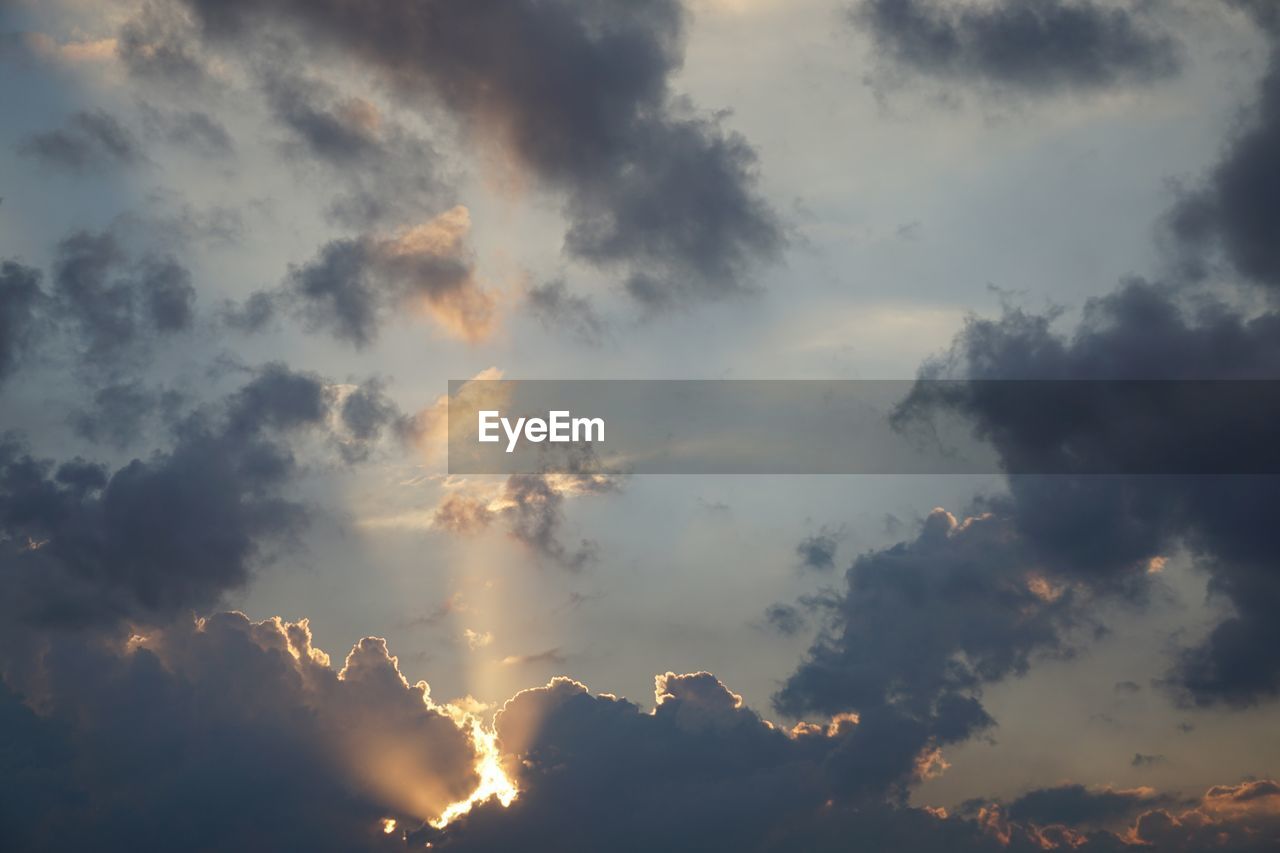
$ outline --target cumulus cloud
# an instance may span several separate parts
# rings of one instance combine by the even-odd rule
[[[390,817],[414,824],[439,816],[449,804],[466,798],[478,783],[476,745],[461,716],[432,702],[426,683],[409,684],[381,639],[361,639],[336,671],[325,653],[314,647],[307,622],[253,621],[236,612],[94,639],[83,635],[47,635],[35,662],[15,662],[9,646],[0,698],[0,716],[23,732],[42,758],[28,762],[6,750],[0,755],[6,804],[0,837],[22,849],[118,848],[179,846],[224,850],[266,846],[326,850],[397,849],[404,842],[383,836],[382,819]]]
[[[1280,544],[1265,509],[1280,497],[1280,479],[1274,476],[1166,475],[1156,476],[1012,476],[1007,496],[990,499],[988,509],[1009,520],[1032,556],[1063,580],[1083,582],[1093,588],[1141,586],[1154,560],[1180,546],[1189,549],[1212,575],[1210,589],[1235,611],[1200,645],[1186,651],[1170,676],[1192,702],[1247,704],[1280,692],[1280,661],[1274,615],[1280,600],[1274,581],[1274,556]],[[1209,298],[1198,299],[1194,311],[1183,306],[1173,292],[1135,279],[1087,305],[1080,325],[1069,338],[1055,333],[1048,318],[1012,310],[999,320],[974,320],[962,331],[950,356],[925,368],[924,376],[956,375],[976,379],[1247,379],[1280,376],[1280,316],[1269,312],[1246,317]],[[972,418],[976,433],[995,447],[1008,467],[1067,459],[1066,471],[1124,470],[1116,462],[1131,453],[1158,473],[1161,459],[1185,459],[1187,447],[1208,455],[1209,471],[1251,471],[1273,444],[1267,418],[1256,417],[1261,398],[1245,393],[1216,397],[1211,407],[1198,394],[1082,394],[1079,406],[1047,417],[989,383],[923,383],[900,411],[908,419],[937,406]],[[1206,422],[1221,423],[1224,416],[1242,427],[1230,443],[1216,440]],[[1155,432],[1143,426],[1155,415],[1164,427]]]
[[[102,110],[76,112],[68,118],[65,127],[28,136],[19,143],[18,153],[32,159],[49,168],[79,174],[109,171],[114,168],[131,167],[144,162],[146,158],[139,142],[133,133],[115,117]]]
[[[958,813],[888,803],[879,761],[885,731],[854,714],[784,729],[761,718],[709,672],[657,676],[652,711],[562,677],[508,699],[487,732],[472,715],[477,703],[438,704],[425,682],[410,684],[381,638],[356,642],[340,669],[314,644],[307,620],[253,622],[236,612],[93,632],[32,633],[0,652],[0,715],[10,748],[0,751],[0,837],[20,848],[94,846],[103,839],[230,850],[262,845],[327,850],[387,850],[428,843],[442,850],[674,850],[846,851],[851,838],[879,850],[1023,852],[1060,848],[1100,853],[1139,843],[1154,851],[1267,851],[1279,837],[1280,787],[1268,779],[1218,787],[1172,811],[1169,797],[1144,789],[1130,791],[1066,786],[1029,792],[1008,804],[972,802]]]
[[[881,57],[896,67],[945,80],[966,79],[1000,88],[1039,93],[1060,90],[1097,90],[1123,83],[1145,83],[1171,76],[1180,69],[1180,45],[1146,17],[1141,6],[1117,6],[1091,0],[1050,0],[942,3],[937,0],[861,0],[850,12],[853,23],[869,32]]]
[[[593,694],[582,684],[563,676],[509,699],[494,720],[508,775],[520,786],[520,796],[505,809],[494,803],[480,806],[440,831],[427,827],[409,838],[443,850],[525,849],[566,851],[667,849],[672,850],[847,851],[852,840],[871,850],[1030,852],[1051,849],[1077,849],[1097,853],[1145,843],[1154,851],[1191,851],[1217,831],[1227,851],[1262,851],[1277,838],[1274,782],[1219,787],[1171,814],[1172,798],[1147,789],[1121,790],[1068,785],[1030,792],[1009,804],[973,802],[953,816],[942,809],[900,807],[883,801],[884,788],[858,783],[876,772],[880,732],[868,731],[866,721],[845,714],[824,725],[802,723],[787,731],[762,719],[710,673],[658,675],[651,713],[622,698]]]
[[[756,191],[756,153],[740,135],[724,130],[719,116],[699,112],[672,91],[671,80],[682,62],[684,10],[675,0],[596,3],[568,0],[551,3],[432,3],[426,11],[417,3],[396,1],[373,8],[338,2],[213,2],[186,0],[209,44],[234,45],[273,25],[302,35],[316,48],[335,49],[377,71],[413,108],[420,108],[427,92],[455,116],[475,140],[495,146],[506,160],[564,196],[569,225],[564,246],[571,255],[595,266],[622,271],[629,293],[650,307],[742,292],[757,264],[775,259],[784,241],[775,213]]]
[[[33,456],[15,437],[0,442],[0,572],[6,610],[12,617],[42,623],[77,624],[110,622],[124,618],[154,618],[216,603],[222,594],[245,583],[255,565],[270,558],[272,546],[287,541],[307,523],[308,511],[285,493],[299,467],[290,440],[306,431],[323,431],[333,420],[346,424],[347,433],[336,434],[345,441],[372,441],[377,432],[367,410],[351,404],[351,395],[340,401],[319,377],[268,364],[219,404],[202,406],[175,421],[171,447],[114,470],[76,458],[60,464]],[[108,403],[127,407],[130,388]],[[105,424],[108,435],[120,424]]]
[[[868,729],[880,728],[880,784],[902,784],[919,771],[918,756],[987,731],[995,722],[979,702],[984,685],[1026,672],[1034,655],[1060,653],[1069,648],[1068,631],[1087,622],[1085,592],[1046,580],[1006,520],[988,514],[961,520],[938,508],[926,519],[917,538],[859,556],[845,574],[845,588],[827,602],[827,622],[799,667],[789,676],[773,699],[777,708],[787,714],[856,712]]]
[[[657,707],[652,715],[627,700],[589,694],[585,686],[566,678],[553,679],[547,686],[521,692],[503,706],[495,721],[499,745],[506,758],[508,770],[521,789],[521,795],[508,809],[481,808],[441,833],[424,836],[442,849],[502,849],[516,842],[527,849],[590,850],[604,846],[613,849],[759,849],[759,841],[801,811],[817,812],[828,789],[823,760],[849,741],[852,727],[806,729],[792,736],[765,723],[713,677],[705,673],[678,676],[669,673],[657,679]]]

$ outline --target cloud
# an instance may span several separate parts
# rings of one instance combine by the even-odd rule
[[[1091,789],[1079,784],[1067,784],[1029,791],[1006,805],[1003,810],[1011,820],[1043,826],[1062,824],[1077,828],[1087,827],[1126,825],[1143,812],[1172,803],[1172,797],[1158,795],[1154,790],[1144,788],[1125,790],[1106,788]]]
[[[386,394],[383,382],[375,379],[356,385],[331,385],[328,390],[331,399],[333,436],[342,457],[348,464],[368,459],[379,440],[385,435],[392,435],[402,441],[408,438],[409,420]]]
[[[1148,790],[1087,789],[1070,785],[1030,792],[1007,805],[970,803],[962,814],[892,805],[874,779],[884,731],[853,715],[785,730],[761,718],[709,672],[656,676],[653,711],[562,677],[508,699],[487,732],[470,714],[484,709],[473,701],[438,705],[425,681],[410,685],[382,639],[368,637],[356,643],[339,669],[314,643],[307,620],[253,622],[238,612],[95,633],[50,631],[0,646],[0,714],[9,747],[0,752],[0,805],[6,841],[28,848],[157,844],[222,850],[266,845],[325,850],[387,850],[428,843],[441,850],[679,850],[840,851],[854,839],[870,848],[957,853],[1024,852],[1061,847],[1099,853],[1146,841],[1154,851],[1265,851],[1277,839],[1280,786],[1268,780],[1217,786],[1176,814],[1164,809],[1170,798]],[[520,789],[506,807],[482,797],[487,779]],[[429,823],[447,811],[454,816],[442,829]]]
[[[831,571],[834,567],[834,561],[838,546],[838,540],[835,535],[825,532],[820,532],[804,539],[796,546],[796,552],[800,559],[802,568],[819,571]]]
[[[215,604],[223,593],[245,584],[254,565],[269,558],[269,547],[292,537],[309,520],[305,508],[283,495],[298,466],[287,440],[291,434],[323,426],[328,414],[325,386],[317,378],[269,364],[220,405],[199,409],[177,422],[172,446],[145,459],[136,459],[113,472],[77,458],[60,464],[34,457],[12,437],[0,443],[0,581],[5,609],[11,618],[39,623],[98,624],[133,618],[154,618]]]
[[[1034,654],[1061,654],[1069,649],[1068,631],[1088,623],[1086,591],[1048,583],[1006,520],[988,514],[960,520],[940,508],[928,515],[917,538],[859,556],[845,574],[845,588],[826,600],[827,622],[801,663],[774,696],[775,707],[787,714],[856,712],[869,731],[879,729],[880,769],[877,778],[884,788],[907,783],[918,772],[918,756],[980,734],[996,724],[979,701],[984,685],[1027,672]]]
[[[622,486],[617,478],[606,474],[560,473],[511,475],[499,488],[489,493],[455,493],[447,495],[432,513],[431,526],[456,534],[469,535],[481,532],[500,519],[506,523],[509,535],[538,555],[575,572],[598,560],[598,544],[585,538],[576,546],[565,544],[562,536],[564,521],[563,503],[567,497],[608,494],[619,490]]]
[[[1131,766],[1136,768],[1149,767],[1154,765],[1163,763],[1167,760],[1165,756],[1160,754],[1151,754],[1135,753],[1131,761]]]
[[[0,688],[0,718],[15,722],[43,758],[29,763],[7,751],[1,754],[6,840],[26,849],[123,849],[170,845],[222,850],[300,845],[313,850],[393,850],[404,842],[380,838],[383,817],[414,823],[436,817],[451,803],[465,798],[478,783],[476,746],[463,720],[432,701],[426,683],[409,684],[381,639],[367,638],[356,644],[338,671],[313,644],[307,622],[251,621],[239,613],[221,613],[194,622],[189,618],[129,636],[49,635],[28,677],[14,676],[11,645],[5,682]]]
[[[547,686],[521,692],[504,705],[494,721],[508,770],[522,791],[508,809],[478,809],[443,832],[423,836],[444,850],[505,849],[513,844],[531,850],[653,849],[759,849],[761,840],[803,811],[817,812],[827,792],[823,760],[851,738],[848,725],[828,736],[824,728],[791,736],[765,723],[709,674],[667,675],[657,677],[657,707],[652,715],[630,702],[610,696],[592,696],[583,685],[566,678],[554,678]]]
[[[756,153],[740,135],[723,130],[721,116],[702,113],[672,91],[672,79],[682,62],[684,11],[676,0],[590,2],[432,3],[426,16],[420,4],[403,0],[366,8],[332,0],[257,3],[187,0],[209,44],[241,45],[275,25],[306,39],[312,50],[328,48],[354,58],[380,74],[411,108],[422,109],[424,92],[446,107],[471,136],[544,186],[562,193],[569,224],[564,247],[576,259],[623,274],[628,292],[646,306],[657,307],[743,292],[758,264],[776,259],[785,241],[775,213],[757,192]]]
[[[1216,807],[1255,792],[1234,786],[1212,791],[1176,818],[1163,809],[1173,798],[1150,790],[1087,789],[1073,784],[1030,792],[1009,805],[968,803],[964,814],[949,817],[945,810],[903,807],[884,802],[885,788],[860,784],[875,773],[882,731],[866,730],[867,721],[844,715],[826,725],[802,723],[787,731],[760,718],[713,675],[704,673],[658,675],[652,713],[610,694],[593,695],[582,683],[561,676],[507,700],[494,722],[508,775],[520,786],[520,796],[505,809],[493,803],[476,808],[441,831],[424,828],[409,840],[449,851],[508,849],[575,851],[600,850],[663,850],[841,851],[854,842],[867,849],[960,853],[1076,849],[1091,853],[1120,850],[1154,834],[1164,817],[1177,824],[1153,850],[1190,851],[1216,831],[1235,844],[1220,848],[1230,851],[1261,851],[1278,836],[1266,784],[1259,786],[1257,804],[1244,811]]]
[[[376,340],[382,321],[405,312],[422,313],[453,334],[472,341],[484,338],[493,326],[495,301],[476,278],[474,262],[466,243],[470,227],[470,215],[465,207],[458,206],[424,223],[389,236],[366,235],[329,241],[311,262],[292,268],[281,290],[256,296],[245,307],[233,307],[229,318],[241,328],[262,328],[280,302],[302,317],[311,328],[331,332],[336,338],[361,348]]]
[[[104,173],[116,168],[133,167],[145,161],[146,157],[135,135],[115,117],[102,110],[76,112],[70,116],[64,128],[31,135],[23,139],[18,146],[18,153],[35,160],[48,168],[67,171],[74,174]]]
[[[1280,540],[1264,508],[1280,500],[1280,478],[1272,476],[1011,476],[1008,495],[987,500],[986,508],[1009,521],[1032,558],[1060,579],[1118,591],[1142,589],[1153,561],[1181,545],[1211,574],[1210,591],[1231,605],[1233,613],[1216,626],[1205,642],[1184,652],[1169,676],[1190,702],[1248,704],[1280,693],[1280,638],[1273,615],[1280,601],[1272,576]],[[1080,326],[1068,337],[1053,332],[1050,318],[1012,310],[999,320],[973,320],[963,330],[949,356],[924,368],[925,378],[947,375],[978,379],[1262,379],[1280,375],[1280,315],[1267,313],[1245,316],[1207,296],[1198,297],[1189,311],[1169,290],[1137,278],[1086,305]],[[1208,470],[1247,471],[1274,443],[1267,417],[1259,418],[1257,396],[1243,393],[1208,406],[1195,394],[1081,394],[1077,406],[1046,413],[1024,404],[1031,396],[1003,393],[1001,384],[927,383],[919,385],[901,412],[907,420],[933,408],[960,413],[972,421],[976,434],[992,444],[1008,467],[1029,465],[1038,470],[1123,470],[1117,460],[1141,460],[1145,470],[1159,471],[1162,460],[1185,459],[1188,448],[1198,449]],[[1208,423],[1220,424],[1225,416],[1243,427],[1230,443],[1216,440]],[[1144,427],[1158,416],[1161,430]]]
[[[334,199],[328,211],[329,217],[344,226],[365,229],[389,222],[394,224],[418,220],[447,203],[452,193],[441,170],[442,158],[432,145],[361,96],[342,96],[324,81],[292,71],[287,60],[261,65],[262,86],[272,113],[290,135],[283,152],[288,162],[319,162],[346,190]]]
[[[806,626],[806,619],[799,609],[791,605],[781,604],[774,604],[767,607],[764,614],[766,625],[780,634],[787,637],[795,636]]]
[[[54,260],[50,312],[55,319],[73,331],[78,356],[86,366],[110,367],[118,362],[142,358],[152,340],[189,330],[193,326],[196,294],[188,271],[170,256],[146,256],[134,262],[111,232],[93,233],[81,231],[71,235],[58,244]]]
[[[511,390],[509,383],[500,382],[504,372],[496,367],[488,367],[462,383],[452,396],[443,393],[433,403],[414,414],[406,424],[406,437],[416,445],[420,451],[434,463],[443,461],[447,451],[450,406],[460,407],[461,415],[455,409],[455,417],[467,417],[481,409],[501,409],[508,403]]]
[[[936,0],[860,0],[849,13],[854,23],[871,34],[880,57],[900,69],[945,80],[965,79],[1006,90],[1040,93],[1064,90],[1098,90],[1124,83],[1147,83],[1174,75],[1180,69],[1181,49],[1177,41],[1147,21],[1141,9],[1119,8],[1090,0],[1050,0],[941,3]]]
[[[143,104],[142,110],[143,120],[148,132],[160,137],[169,144],[201,158],[218,159],[229,159],[235,153],[235,143],[224,125],[209,113],[199,110],[163,110]]]
[[[93,443],[99,443],[117,449],[125,449],[139,442],[145,435],[146,428],[157,411],[162,412],[172,418],[181,402],[181,394],[174,391],[157,392],[147,388],[137,380],[104,386],[94,393],[91,406],[77,410],[69,419],[76,434]]]
[[[15,372],[30,349],[37,340],[37,326],[44,296],[40,287],[41,275],[39,271],[13,261],[4,261],[0,266],[0,383]]]
[[[494,638],[491,632],[478,632],[472,629],[468,628],[463,630],[463,636],[469,649],[473,651],[486,647],[492,644]]]
[[[548,665],[558,667],[565,665],[566,658],[559,648],[552,648],[540,652],[518,655],[511,655],[502,659],[501,664],[505,666],[517,666]]]
[[[2,32],[0,36],[0,61],[13,61],[26,65],[41,63],[60,63],[66,65],[100,62],[110,58],[115,51],[116,43],[114,39],[101,39],[60,42],[47,34],[38,32]]]
[[[1221,160],[1211,169],[1203,184],[1184,194],[1165,219],[1188,271],[1201,278],[1212,271],[1205,265],[1216,249],[1240,275],[1269,287],[1280,287],[1280,251],[1273,237],[1280,223],[1280,168],[1272,153],[1280,143],[1280,27],[1271,4],[1248,4],[1271,41],[1270,64],[1258,88],[1257,96],[1239,130],[1233,135]]]
[[[212,82],[206,59],[201,55],[195,24],[190,15],[177,4],[147,0],[138,6],[135,14],[122,24],[116,43],[116,54],[131,75],[152,84],[191,90],[211,87]]]
[[[549,332],[558,333],[564,332],[588,344],[598,345],[609,332],[609,325],[597,312],[590,297],[570,293],[563,281],[554,281],[530,289],[527,295],[528,308],[533,315]]]
[[[277,319],[279,298],[277,292],[267,291],[256,291],[242,302],[227,300],[220,309],[220,318],[230,329],[247,334],[257,334],[267,331]]]
[[[1275,795],[1276,783],[1269,779],[1226,786],[1215,786],[1204,795],[1196,807],[1178,813],[1161,809],[1142,814],[1129,834],[1135,842],[1146,845],[1151,849],[1173,853],[1191,853],[1208,849],[1260,853],[1280,842],[1280,798]]]

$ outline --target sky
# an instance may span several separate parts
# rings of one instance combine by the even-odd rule
[[[970,422],[1005,471],[984,475],[449,475],[445,439],[448,381],[514,379],[1274,380],[1280,364],[1280,5],[1254,0],[0,0],[0,847],[16,850],[84,849],[950,851],[1263,851],[1280,847],[1280,582],[1276,476],[1015,475],[1029,454],[1110,470],[1132,450],[1138,403],[1110,398],[1088,412],[1035,412],[921,383],[909,411]],[[1203,444],[1243,471],[1271,445],[1266,423],[1220,447],[1193,404],[1168,413],[1145,453],[1158,462]]]

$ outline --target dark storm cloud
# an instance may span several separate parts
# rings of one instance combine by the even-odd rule
[[[1274,615],[1280,605],[1280,575],[1275,570],[1280,541],[1268,510],[1280,501],[1280,477],[1265,476],[1036,477],[1010,477],[1008,496],[989,499],[987,507],[1010,522],[1031,556],[1057,576],[1085,583],[1094,589],[1139,584],[1171,551],[1184,546],[1210,572],[1210,592],[1232,604],[1233,614],[1215,628],[1204,643],[1185,652],[1171,676],[1189,698],[1204,705],[1220,700],[1244,705],[1280,693],[1280,635]],[[1204,296],[1187,309],[1169,292],[1139,279],[1087,304],[1081,324],[1069,338],[1054,333],[1048,319],[1013,310],[999,320],[973,320],[960,335],[951,356],[926,368],[923,375],[957,374],[971,378],[1039,379],[1186,378],[1242,379],[1280,376],[1280,314],[1242,316]],[[1274,438],[1269,423],[1257,422],[1255,406],[1242,396],[1232,417],[1246,427],[1229,443],[1217,441],[1203,421],[1224,416],[1187,398],[1096,396],[1078,411],[1046,412],[1007,404],[1012,396],[961,383],[947,387],[920,385],[901,412],[908,420],[937,407],[971,417],[977,435],[991,443],[1006,461],[1063,457],[1088,467],[1139,445],[1138,432],[1151,444],[1140,451],[1154,458],[1197,446],[1235,461],[1230,470],[1244,470]],[[1154,417],[1164,426],[1156,434],[1142,426]]]
[[[51,634],[38,644],[38,660],[15,663],[10,646],[4,655],[6,684],[0,684],[0,720],[6,722],[0,753],[0,842],[8,849],[299,849],[333,851],[404,849],[402,840],[383,835],[383,817],[416,822],[436,816],[448,803],[465,798],[477,782],[474,746],[467,732],[430,701],[426,684],[408,685],[382,640],[367,637],[354,647],[339,672],[312,643],[307,623],[251,622],[239,613],[220,613],[194,623],[189,618],[130,638]]]
[[[35,160],[47,167],[76,173],[103,172],[116,168],[133,166],[143,162],[146,158],[135,135],[116,118],[103,110],[76,112],[68,119],[64,128],[27,136],[19,144],[17,153]]]
[[[28,349],[36,339],[36,329],[44,297],[40,286],[41,278],[39,271],[13,261],[4,261],[0,266],[0,384],[16,370]]]
[[[52,315],[70,326],[76,339],[76,349],[86,364],[107,364],[131,355],[136,357],[152,338],[189,330],[193,323],[195,291],[187,271],[172,258],[149,256],[133,263],[117,239],[109,232],[98,234],[79,232],[63,240],[57,247],[52,278]]]
[[[1249,4],[1236,3],[1252,10],[1272,42],[1270,64],[1242,126],[1229,142],[1223,158],[1211,171],[1204,185],[1186,194],[1169,213],[1166,221],[1191,274],[1202,276],[1210,272],[1205,266],[1205,250],[1217,247],[1239,274],[1270,287],[1280,287],[1280,205],[1280,166],[1274,153],[1280,145],[1280,26],[1274,4],[1262,2]]]
[[[1095,90],[1130,82],[1145,83],[1174,75],[1180,66],[1180,45],[1146,19],[1141,8],[1119,7],[1089,0],[997,0],[993,3],[979,2],[942,3],[937,0],[862,0],[850,11],[853,22],[870,33],[881,56],[900,68],[946,80],[965,78],[1006,89],[1040,92],[1066,89]]]
[[[784,241],[775,214],[756,192],[756,155],[742,136],[722,129],[719,117],[700,114],[671,91],[671,79],[682,62],[684,13],[675,0],[594,3],[577,0],[417,4],[400,0],[373,7],[339,2],[288,0],[262,3],[186,0],[201,21],[207,40],[224,44],[249,39],[266,23],[292,27],[321,45],[342,50],[378,70],[412,107],[421,106],[423,92],[430,92],[462,121],[475,138],[492,143],[547,186],[563,192],[570,223],[564,246],[575,257],[625,275],[629,292],[649,307],[743,291],[755,266],[776,258]]]
[[[255,562],[267,556],[267,547],[296,533],[308,521],[305,509],[282,494],[296,469],[295,457],[285,440],[290,432],[320,425],[327,414],[323,386],[316,378],[268,365],[216,410],[193,414],[179,423],[172,448],[143,460],[138,458],[109,475],[106,469],[77,460],[60,465],[34,457],[12,438],[0,445],[0,530],[4,535],[0,555],[6,607],[16,617],[37,622],[80,624],[167,614],[214,603],[222,593],[245,583]]]
[[[530,289],[527,298],[529,310],[549,332],[558,333],[566,332],[589,344],[599,344],[609,331],[607,322],[598,314],[592,301],[589,297],[571,293],[563,281],[553,281]]]

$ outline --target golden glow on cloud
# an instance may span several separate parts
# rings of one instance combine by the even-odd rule
[[[115,56],[118,42],[113,38],[60,42],[45,33],[26,33],[19,36],[31,52],[44,59],[72,63],[101,62],[112,60]]]
[[[1055,585],[1041,574],[1030,574],[1026,581],[1027,588],[1035,597],[1046,603],[1053,603],[1061,597],[1064,591],[1064,587]]]
[[[508,401],[511,386],[498,382],[504,375],[502,370],[496,367],[489,367],[474,376],[460,387],[451,404],[462,408],[464,414],[484,409],[502,409]],[[414,417],[414,429],[415,443],[429,458],[431,462],[443,461],[447,443],[450,398],[447,394],[440,396],[429,406],[418,412]]]
[[[492,644],[494,638],[491,632],[485,631],[481,633],[470,628],[465,628],[463,634],[469,648],[474,651],[488,646]]]
[[[935,747],[922,752],[917,758],[915,764],[915,774],[918,779],[923,781],[935,779],[941,777],[951,765],[946,761],[940,748]]]
[[[459,204],[433,219],[402,231],[378,245],[391,263],[401,262],[409,269],[423,266],[424,259],[437,259],[438,264],[429,264],[425,268],[445,267],[448,262],[457,262],[467,257],[466,242],[471,229],[471,220],[468,208]],[[416,308],[456,336],[474,342],[486,338],[493,327],[496,302],[492,295],[484,290],[474,276],[474,271],[468,263],[465,276],[449,288],[425,290],[416,301]]]

